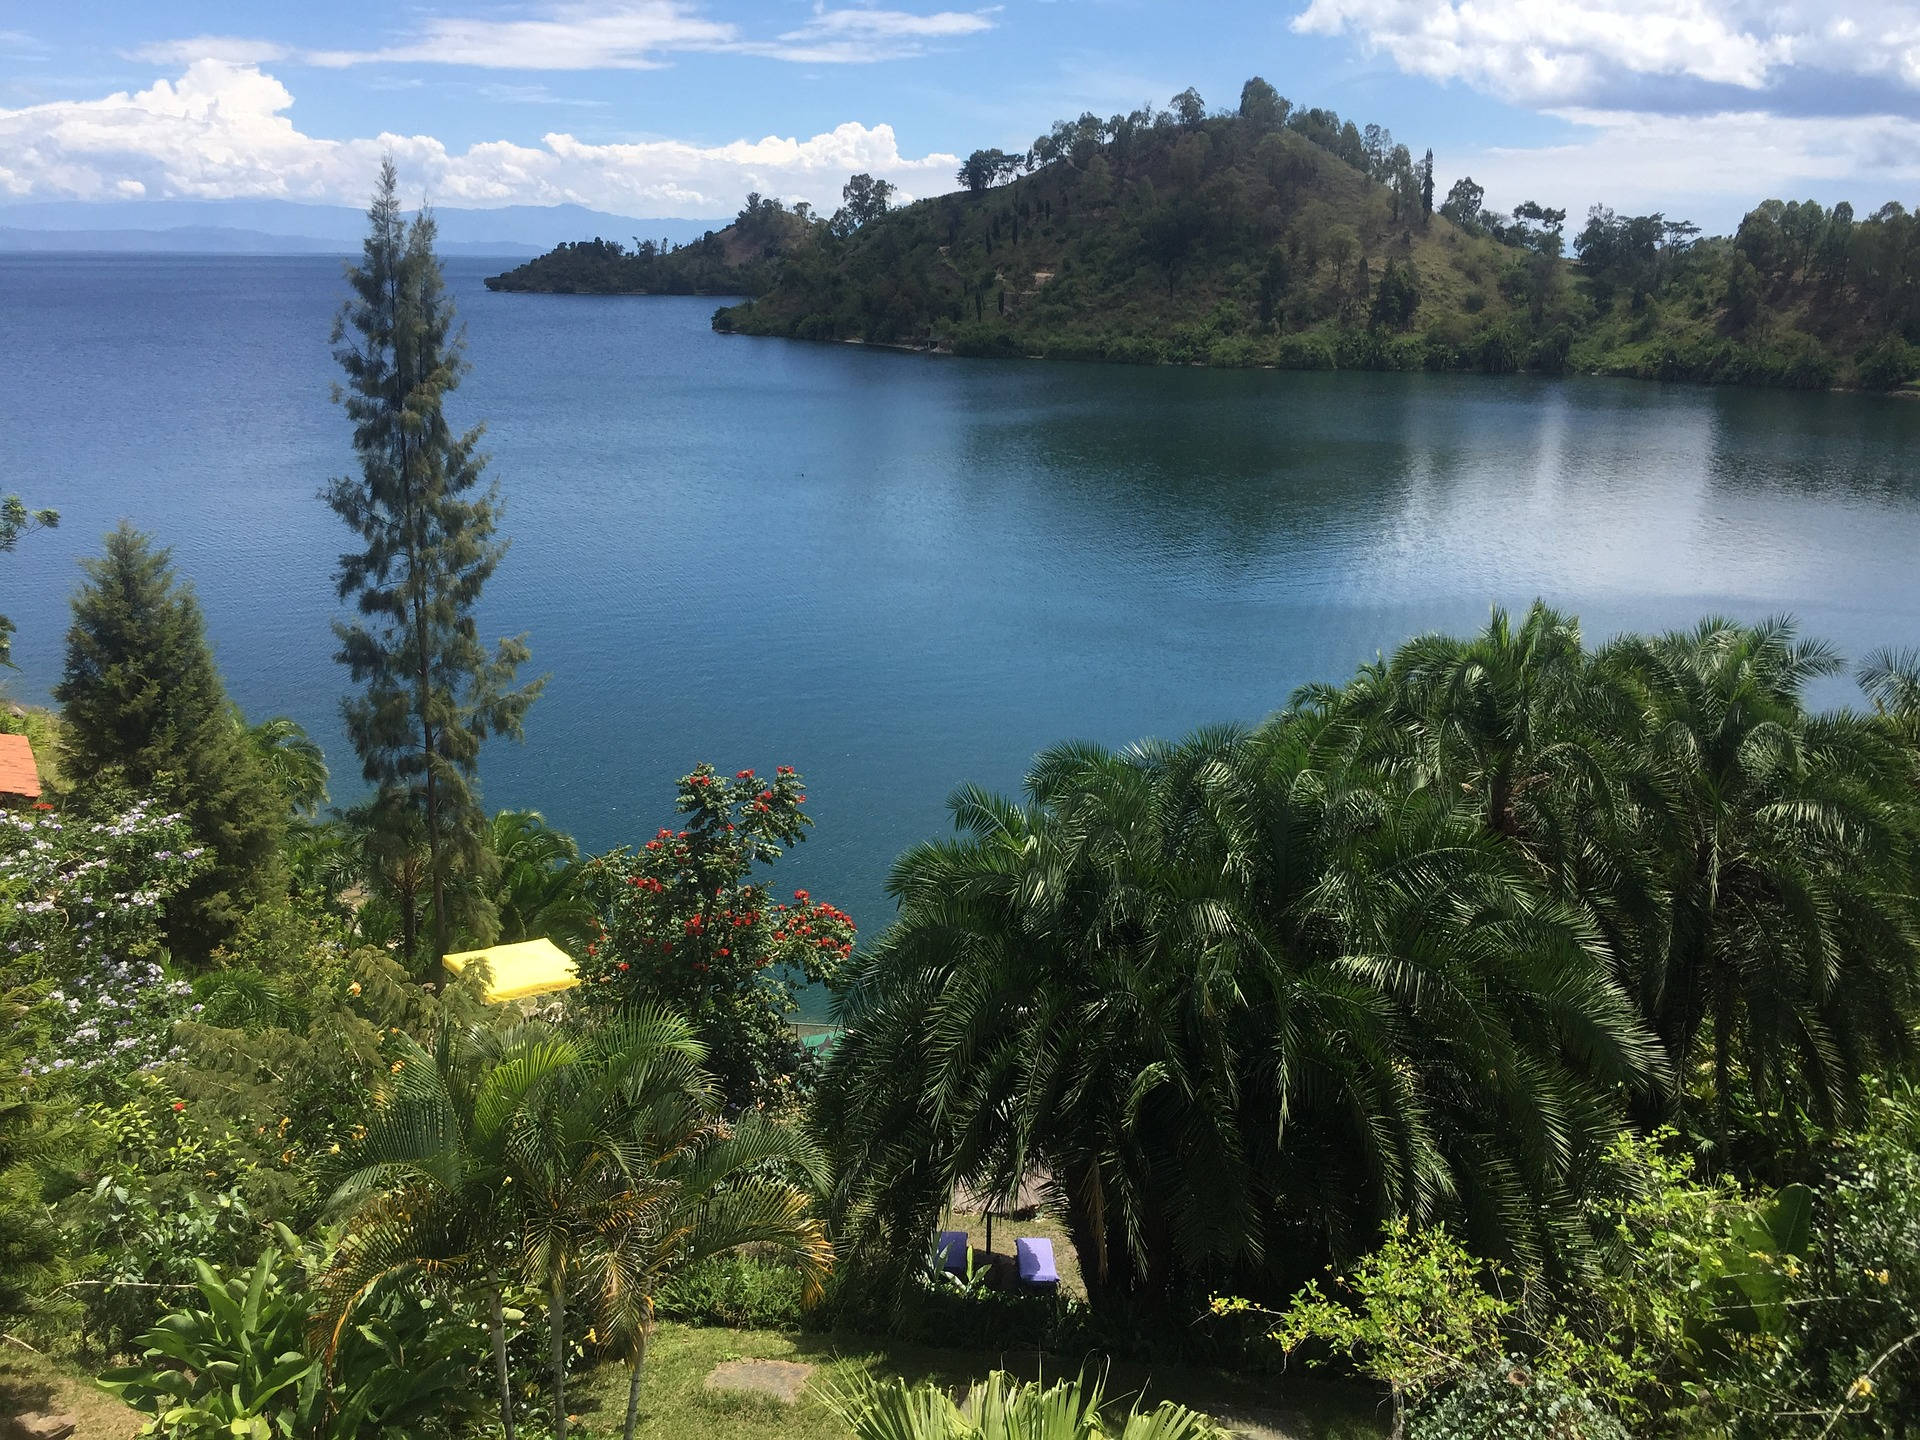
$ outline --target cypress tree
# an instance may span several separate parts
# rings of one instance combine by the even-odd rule
[[[80,562],[88,579],[73,599],[63,678],[53,693],[63,708],[62,765],[74,788],[124,784],[179,808],[217,860],[210,872],[174,900],[167,927],[174,947],[200,958],[227,938],[243,912],[285,888],[280,855],[287,806],[237,720],[206,639],[203,617],[192,587],[176,578],[169,552],[124,521],[106,537],[104,556]]]
[[[473,886],[461,882],[486,866],[485,818],[477,787],[479,750],[487,736],[521,736],[524,716],[545,680],[516,685],[516,669],[530,657],[523,638],[501,639],[491,651],[479,640],[473,611],[507,544],[497,538],[498,486],[482,486],[481,426],[456,435],[442,406],[466,370],[464,335],[453,330],[454,312],[434,250],[435,222],[425,209],[408,225],[401,216],[392,159],[383,164],[360,264],[347,272],[353,294],[334,323],[334,354],[347,379],[334,393],[352,421],[359,475],[333,480],[324,496],[365,546],[341,556],[337,577],[339,597],[355,602],[358,618],[335,626],[338,656],[361,690],[342,703],[347,730],[376,794],[371,813],[405,822],[424,839],[433,957],[445,954],[455,923],[481,934],[489,924]],[[409,913],[403,939],[412,960],[419,940]]]

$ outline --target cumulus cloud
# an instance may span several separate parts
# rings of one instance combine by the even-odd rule
[[[280,81],[251,63],[202,58],[175,80],[163,79],[142,91],[0,111],[0,193],[17,199],[105,199],[136,194],[157,198],[264,198],[355,204],[362,202],[383,154],[393,153],[408,186],[442,203],[465,206],[576,203],[619,213],[699,217],[733,210],[750,189],[831,209],[847,174],[861,170],[892,181],[911,197],[947,188],[958,157],[940,152],[912,159],[901,154],[892,127],[849,122],[807,139],[772,136],[711,147],[670,140],[622,144],[591,144],[564,133],[548,133],[536,147],[501,139],[454,152],[433,136],[384,134],[347,140],[320,139],[300,132],[287,114],[294,97]]]
[[[1692,103],[1702,90],[1766,92],[1789,70],[1819,70],[1836,76],[1869,77],[1905,88],[1920,88],[1920,11],[1908,0],[1313,0],[1291,23],[1298,33],[1356,36],[1370,49],[1385,51],[1401,70],[1440,81],[1458,80],[1507,100],[1535,105],[1631,103],[1635,108],[1658,108],[1662,82]]]
[[[1786,117],[1750,110],[1691,116],[1575,109],[1555,113],[1580,128],[1569,143],[1540,147],[1494,147],[1459,157],[1458,167],[1487,188],[1489,204],[1505,209],[1531,197],[1580,217],[1596,201],[1626,212],[1663,211],[1725,233],[1761,197],[1850,199],[1864,212],[1920,182],[1920,120],[1899,116]]]

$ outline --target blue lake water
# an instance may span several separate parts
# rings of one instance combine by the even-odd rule
[[[1302,681],[1336,677],[1420,629],[1478,627],[1492,602],[1521,607],[1538,594],[1583,616],[1588,635],[1788,611],[1851,654],[1920,637],[1920,404],[1882,398],[1723,391],[1597,380],[1222,372],[969,361],[712,335],[712,299],[492,296],[485,261],[447,265],[469,329],[473,373],[450,405],[457,424],[484,419],[513,547],[486,597],[490,633],[529,632],[537,668],[553,674],[522,747],[494,745],[483,761],[489,803],[538,808],[594,850],[646,836],[671,817],[672,779],[696,763],[803,769],[818,829],[783,871],[874,926],[886,918],[885,871],[902,847],[946,830],[944,796],[962,779],[1013,788],[1034,751],[1066,737],[1116,742],[1270,712]],[[330,402],[329,323],[344,291],[338,261],[312,258],[0,257],[0,488],[63,511],[62,525],[0,559],[0,610],[17,621],[15,695],[38,701],[56,679],[75,564],[122,515],[162,537],[198,588],[231,690],[250,715],[292,714],[325,742],[342,795],[356,776],[336,719],[344,672],[331,661],[332,563],[349,536],[316,493],[351,461],[346,420]]]

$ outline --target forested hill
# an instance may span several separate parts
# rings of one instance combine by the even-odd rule
[[[856,175],[830,222],[804,215],[763,263],[772,285],[740,290],[759,297],[715,314],[720,331],[930,347],[967,354],[1290,367],[1587,371],[1648,377],[1799,386],[1899,386],[1920,370],[1920,225],[1897,203],[1857,219],[1849,206],[1765,202],[1730,237],[1705,239],[1689,224],[1596,208],[1570,231],[1565,213],[1528,202],[1507,216],[1482,209],[1480,188],[1466,178],[1435,204],[1431,151],[1419,159],[1376,125],[1363,129],[1324,109],[1297,109],[1256,78],[1234,111],[1210,113],[1191,89],[1165,110],[1060,122],[1023,157],[977,151],[960,170],[964,191],[891,209],[887,185]],[[757,199],[740,223],[779,206]]]
[[[804,206],[790,212],[777,202],[763,202],[756,194],[733,224],[682,246],[636,238],[632,247],[600,238],[566,244],[484,282],[490,290],[540,293],[758,295],[774,285],[782,258],[810,242],[814,225]]]

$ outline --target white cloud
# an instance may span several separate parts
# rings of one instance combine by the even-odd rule
[[[288,47],[277,42],[237,36],[202,35],[192,38],[146,44],[127,52],[130,58],[153,64],[187,66],[200,59],[220,60],[232,64],[251,64],[270,63],[286,59],[291,53]]]
[[[1386,51],[1402,71],[1443,81],[1456,79],[1510,101],[1538,105],[1610,102],[1662,81],[1763,91],[1789,68],[1813,68],[1920,88],[1920,13],[1910,0],[1313,0],[1291,23],[1299,33],[1358,36],[1367,47]]]
[[[925,41],[963,37],[994,28],[996,8],[981,11],[920,14],[891,10],[865,9],[828,10],[818,5],[807,24],[781,35],[777,43],[744,45],[750,52],[802,63],[870,63],[922,54]]]
[[[738,41],[736,26],[704,19],[677,0],[644,0],[640,3],[614,5],[573,3],[546,6],[537,18],[501,20],[472,17],[431,18],[417,35],[402,44],[375,50],[309,52],[305,58],[312,63],[337,67],[372,62],[427,63],[527,70],[643,69],[660,66],[666,52],[722,48]]]
[[[733,23],[709,19],[689,0],[544,0],[513,16],[433,16],[397,43],[366,49],[332,48],[295,52],[274,43],[241,37],[208,35],[145,45],[132,54],[155,63],[184,65],[207,58],[237,63],[264,63],[292,59],[333,69],[374,63],[447,65],[527,71],[638,70],[658,68],[678,53],[739,53],[801,63],[870,63],[923,54],[929,43],[968,36],[993,28],[997,7],[974,11],[913,12],[868,8],[830,9],[818,3],[804,24],[772,39],[754,39]]]
[[[1920,120],[1900,116],[1784,117],[1757,111],[1732,111],[1700,116],[1672,116],[1635,112],[1571,110],[1556,113],[1582,130],[1572,143],[1534,148],[1494,147],[1461,156],[1453,169],[1470,174],[1488,190],[1488,203],[1504,210],[1527,198],[1569,209],[1574,229],[1590,204],[1600,201],[1626,213],[1659,210],[1704,224],[1711,231],[1729,232],[1743,213],[1762,198],[1849,198],[1864,213],[1920,181]]]
[[[957,157],[939,152],[914,159],[901,154],[891,126],[847,123],[807,139],[772,136],[711,147],[670,140],[601,145],[550,132],[537,147],[504,140],[477,144],[456,153],[431,136],[386,134],[347,140],[325,140],[301,133],[287,115],[294,97],[281,82],[254,65],[207,59],[194,62],[177,81],[160,80],[144,91],[0,110],[0,192],[19,199],[106,199],[133,193],[133,185],[150,198],[275,198],[357,204],[364,199],[383,153],[393,153],[409,190],[459,206],[576,203],[619,213],[698,217],[730,212],[750,189],[831,209],[847,174],[862,170],[892,181],[911,197],[949,189]]]

